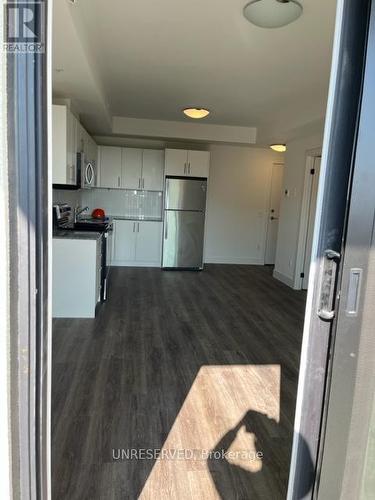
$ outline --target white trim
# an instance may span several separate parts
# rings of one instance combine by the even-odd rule
[[[9,167],[7,155],[7,108],[6,73],[7,69],[6,58],[6,53],[2,50],[0,69],[0,83],[1,87],[0,100],[0,217],[2,228],[2,237],[0,241],[0,292],[1,296],[0,307],[0,385],[1,389],[0,400],[0,498],[4,499],[13,498],[11,481],[12,465],[11,447],[12,437],[10,417],[10,374],[9,341],[10,336],[9,323],[9,255],[8,251],[9,239],[8,187],[8,173]],[[0,28],[3,33],[3,7],[0,14]]]
[[[312,176],[310,175],[310,171],[314,166],[315,158],[321,156],[322,152],[322,147],[307,150],[306,152],[304,186],[299,225],[299,231],[294,278],[292,287],[299,290],[302,289],[303,278],[300,277],[300,273],[303,272],[303,267],[305,255],[306,243],[306,238],[308,229],[309,207],[309,202],[312,183]]]
[[[264,265],[264,259],[240,258],[217,257],[207,257],[205,261],[205,264],[228,264],[249,265]]]
[[[323,201],[323,190],[327,167],[327,162],[330,134],[332,129],[333,115],[337,85],[338,72],[344,7],[344,0],[338,0],[337,4],[332,63],[326,117],[323,144],[322,158],[315,224],[316,224],[315,232],[313,241],[312,256],[313,258],[317,255],[318,241],[318,230],[321,220]],[[307,360],[309,356],[309,343],[310,323],[312,316],[314,280],[318,279],[315,272],[315,265],[314,258],[313,260],[309,280],[309,289],[307,297],[301,355],[294,426],[294,432],[288,485],[287,500],[292,500],[296,497],[294,487],[296,483],[297,463],[297,454],[300,435],[302,416],[304,409],[304,401],[305,397],[304,390],[307,371]]]
[[[279,272],[274,270],[273,273],[273,277],[279,281],[292,288],[294,288],[294,282],[293,278],[285,275]]]

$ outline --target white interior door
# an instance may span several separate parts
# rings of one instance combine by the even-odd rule
[[[279,215],[281,199],[284,169],[284,165],[280,163],[281,164],[274,164],[272,168],[272,172],[271,189],[269,211],[268,217],[267,232],[265,255],[265,265],[274,265],[275,261],[277,241]]]
[[[309,204],[306,239],[304,261],[303,274],[302,289],[307,289],[308,285],[309,276],[311,260],[312,245],[316,210],[317,196],[320,170],[321,158],[317,156],[314,160],[314,166],[311,172],[311,178],[310,191]]]

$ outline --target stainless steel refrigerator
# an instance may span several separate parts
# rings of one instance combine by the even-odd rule
[[[203,264],[204,227],[205,219],[207,179],[167,177],[166,182],[165,196],[163,252],[162,267],[165,269],[188,269],[203,270]]]

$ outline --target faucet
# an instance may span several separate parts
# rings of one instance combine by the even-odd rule
[[[89,207],[87,206],[83,208],[79,207],[81,206],[76,206],[74,210],[74,223],[76,223],[78,219],[78,216],[85,212],[89,210]]]

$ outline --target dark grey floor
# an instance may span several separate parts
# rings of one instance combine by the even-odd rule
[[[164,272],[158,269],[114,268],[111,279],[110,300],[99,309],[96,320],[54,320],[53,329],[52,457],[53,499],[137,499],[153,466],[153,460],[113,463],[112,448],[161,448],[201,365],[281,364],[281,419],[278,432],[284,444],[273,451],[271,470],[270,499],[285,497],[287,483],[305,300],[305,293],[294,291],[272,278],[270,267],[226,265],[208,265],[204,272]],[[251,474],[228,473],[226,478],[217,464],[208,464],[220,498],[238,499],[268,497],[253,491]],[[259,433],[267,436],[267,425],[260,424]]]

